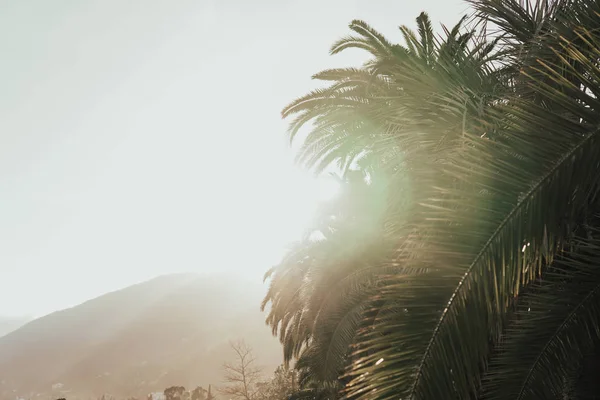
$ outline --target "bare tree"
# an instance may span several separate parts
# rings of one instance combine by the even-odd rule
[[[219,390],[222,394],[245,400],[257,400],[259,390],[258,385],[262,370],[261,368],[256,366],[255,359],[251,348],[243,340],[236,342],[230,342],[230,345],[234,352],[236,359],[234,363],[224,363],[225,375],[225,380],[228,385]]]

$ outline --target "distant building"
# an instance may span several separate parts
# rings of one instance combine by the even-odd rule
[[[148,395],[147,400],[166,400],[166,397],[164,393],[162,392],[153,392]]]

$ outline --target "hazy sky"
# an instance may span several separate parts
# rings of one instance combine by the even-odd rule
[[[284,244],[299,234],[321,192],[329,187],[294,167],[284,134],[287,125],[279,117],[280,108],[315,86],[309,76],[324,68],[351,65],[364,59],[362,52],[328,56],[330,43],[349,32],[347,25],[353,18],[362,18],[395,41],[400,39],[397,25],[412,23],[420,11],[427,9],[435,22],[454,23],[468,8],[459,0],[16,0],[0,0],[0,315],[41,315],[160,274],[183,271],[231,271],[257,280],[281,255]]]

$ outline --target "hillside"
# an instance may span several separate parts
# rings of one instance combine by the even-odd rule
[[[53,384],[61,383],[63,394],[71,398],[79,397],[95,398],[106,392],[119,397],[131,396],[144,397],[150,392],[161,391],[172,384],[194,387],[198,385],[219,384],[222,380],[222,363],[232,358],[228,345],[229,340],[243,339],[254,348],[259,363],[271,372],[281,360],[281,351],[277,340],[272,338],[259,307],[264,288],[260,285],[231,279],[201,277],[193,275],[173,275],[162,277],[96,298],[73,308],[57,312],[31,322],[0,339],[0,398],[14,400],[15,396],[27,398],[40,395],[58,395],[50,392]]]
[[[1,337],[17,329],[22,326],[30,320],[26,318],[8,317],[0,317],[0,337]]]

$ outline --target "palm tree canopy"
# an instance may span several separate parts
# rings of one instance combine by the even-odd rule
[[[600,255],[598,208],[600,153],[600,3],[590,0],[519,2],[515,0],[471,0],[476,13],[471,26],[486,29],[485,22],[495,26],[495,33],[465,29],[466,19],[436,38],[426,13],[417,18],[418,34],[405,27],[399,28],[405,44],[393,44],[363,21],[353,21],[350,27],[354,34],[333,44],[332,54],[351,47],[367,50],[372,57],[362,67],[326,71],[314,76],[332,84],[298,99],[284,109],[283,116],[294,116],[289,133],[294,141],[303,125],[312,124],[299,153],[299,160],[318,172],[335,163],[345,172],[359,161],[367,170],[376,171],[385,183],[381,203],[362,202],[320,225],[323,241],[304,241],[274,270],[265,304],[272,303],[268,323],[281,335],[287,359],[297,358],[308,382],[343,382],[347,398],[476,399],[575,398],[585,390],[578,383],[589,363],[586,353],[598,348],[600,276],[596,270]],[[334,378],[345,367],[341,381]]]

